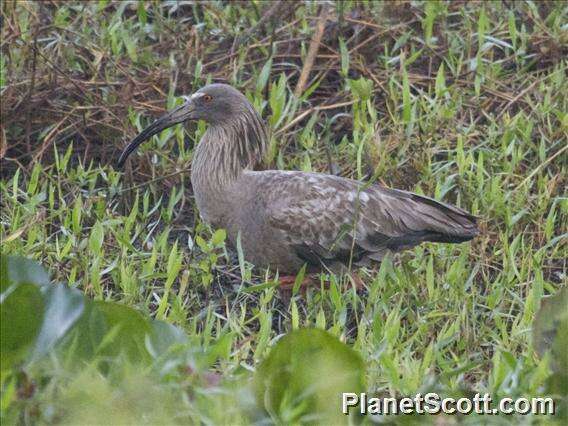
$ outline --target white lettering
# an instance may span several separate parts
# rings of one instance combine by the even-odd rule
[[[399,404],[400,412],[403,414],[412,414],[414,406],[412,398],[405,397],[405,398],[400,399]]]
[[[342,393],[342,412],[348,416],[350,408],[358,406],[360,414],[380,415],[417,414],[429,414],[434,415],[442,413],[447,414],[462,414],[467,415],[473,413],[484,415],[515,414],[555,415],[555,401],[551,398],[514,398],[506,397],[500,400],[497,407],[492,407],[492,399],[489,393],[482,394],[476,393],[470,398],[463,397],[458,399],[450,397],[441,398],[437,393],[430,392],[425,394],[418,393],[412,397],[395,398],[391,397],[370,397],[365,393]]]
[[[342,410],[343,414],[348,414],[348,408],[356,406],[359,402],[359,398],[357,394],[353,393],[343,393],[342,396]]]
[[[445,398],[443,399],[442,400],[442,412],[446,414],[451,414],[455,413],[456,410],[454,406],[455,404],[455,399],[453,398]]]
[[[381,414],[381,398],[376,398],[372,397],[374,398],[369,398],[367,405],[368,412],[372,415]]]
[[[439,414],[441,410],[440,399],[439,395],[435,393],[427,393],[424,398],[425,399],[426,407],[425,406],[426,413],[431,414]]]
[[[473,404],[472,406],[472,401],[468,398],[460,398],[457,402],[456,406],[459,413],[464,414],[469,414],[472,412]]]
[[[500,400],[500,411],[505,414],[512,414],[514,410],[512,406],[511,407],[513,399],[507,397]]]

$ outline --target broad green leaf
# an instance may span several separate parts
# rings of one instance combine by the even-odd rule
[[[41,330],[36,342],[33,356],[34,360],[49,352],[57,342],[60,339],[71,329],[83,313],[85,302],[83,294],[77,290],[67,288],[62,285],[54,285],[44,288],[43,297],[45,308]]]
[[[541,356],[550,351],[552,373],[546,383],[546,392],[551,395],[555,395],[557,418],[561,423],[564,418],[564,425],[568,416],[568,304],[568,288],[564,288],[553,296],[543,299],[540,310],[536,314],[533,326],[533,344],[536,350]]]
[[[542,300],[541,307],[535,317],[533,325],[533,344],[537,352],[542,356],[546,351],[550,350],[552,359],[552,368],[554,372],[561,375],[568,376],[568,288],[564,288],[554,295]]]
[[[20,257],[2,255],[0,258],[0,294],[2,294],[12,285],[27,283],[33,284],[40,286],[49,284],[49,277],[45,270],[36,262],[31,260]]]
[[[299,329],[285,336],[276,344],[265,361],[259,367],[254,380],[257,399],[272,416],[276,416],[281,423],[297,423],[305,416],[309,416],[310,422],[325,424],[348,423],[348,418],[341,413],[341,398],[343,392],[361,393],[364,388],[364,364],[358,353],[325,331],[317,329]]]
[[[149,321],[141,313],[130,307],[116,303],[98,301],[94,303],[94,309],[102,314],[106,334],[97,349],[99,353],[108,356],[116,356],[122,353],[126,354],[131,361],[135,362],[142,361],[146,361],[149,355],[145,348],[145,338],[151,331],[151,327]]]
[[[23,258],[2,256],[2,283],[6,290],[0,295],[1,319],[1,353],[2,369],[10,369],[14,364],[25,360],[32,349],[32,360],[36,360],[55,348],[71,365],[79,361],[88,361],[98,358],[110,360],[119,356],[125,356],[133,363],[146,362],[165,353],[174,343],[187,343],[187,336],[179,329],[169,324],[151,320],[132,308],[115,303],[100,301],[94,302],[86,298],[77,290],[68,288],[63,285],[50,285],[45,271],[35,262]]]
[[[100,301],[88,302],[85,306],[84,311],[77,323],[67,335],[62,344],[58,346],[60,353],[65,355],[72,363],[80,361],[88,362],[97,358],[112,359],[123,355],[130,361],[134,363],[149,361],[150,355],[145,346],[146,336],[151,333],[150,321],[137,311],[126,306],[115,303]]]
[[[155,320],[151,322],[151,331],[146,340],[146,349],[153,358],[157,358],[168,352],[174,345],[180,345],[188,343],[188,336],[180,329],[168,323],[161,321]]]
[[[29,349],[33,344],[40,331],[43,318],[44,306],[40,289],[37,285],[30,283],[18,283],[10,285],[10,291],[2,294],[0,298],[0,362],[2,371],[8,370],[17,363],[24,360],[27,355]]]
[[[44,307],[40,286],[49,284],[49,279],[45,270],[35,262],[24,258],[1,255],[0,260],[0,344],[1,352],[0,361],[2,370],[6,370],[24,359],[39,333],[43,319]]]

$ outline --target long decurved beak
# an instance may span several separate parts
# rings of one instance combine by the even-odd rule
[[[118,168],[122,168],[126,160],[131,153],[137,149],[140,144],[154,135],[159,133],[164,130],[177,124],[183,122],[192,118],[192,114],[194,110],[194,105],[190,98],[185,103],[162,116],[155,121],[139,133],[122,152],[117,163]]]

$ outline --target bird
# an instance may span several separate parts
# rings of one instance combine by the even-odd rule
[[[242,92],[227,84],[211,83],[185,98],[185,102],[156,120],[143,130],[128,144],[119,157],[118,167],[122,168],[129,155],[143,142],[167,128],[187,121],[204,120],[208,126],[193,153],[190,176],[195,200],[201,219],[212,227],[226,229],[228,242],[235,248],[238,238],[246,260],[256,266],[278,272],[281,286],[290,286],[301,269],[312,274],[321,272],[348,273],[361,267],[379,264],[387,254],[409,249],[423,242],[460,243],[471,240],[479,234],[477,217],[460,208],[422,195],[325,173],[277,170],[253,170],[262,160],[268,148],[269,133],[260,115]]]

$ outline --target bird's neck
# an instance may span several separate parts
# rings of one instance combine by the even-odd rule
[[[195,192],[219,193],[223,191],[239,178],[244,170],[253,168],[255,164],[261,161],[267,149],[267,132],[260,118],[251,106],[238,118],[223,124],[214,124],[209,127],[203,136],[195,151],[192,163],[192,171],[191,175],[192,183]]]

